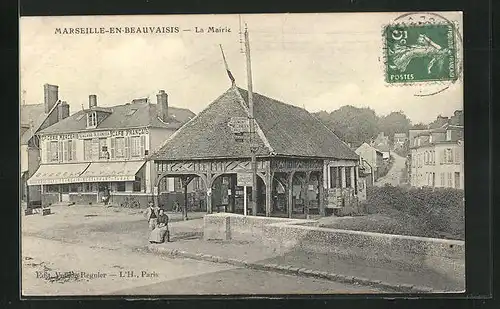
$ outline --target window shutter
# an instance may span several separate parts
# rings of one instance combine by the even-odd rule
[[[46,155],[44,162],[47,163],[51,161],[51,154],[50,145],[50,141],[45,141],[44,145],[45,145],[46,150],[45,153],[45,157]]]
[[[450,154],[449,152],[450,156],[449,161],[451,163],[453,163],[454,159],[454,153],[453,149],[450,149]]]
[[[115,143],[116,141],[114,137],[112,137],[110,141],[110,156],[111,158],[115,158]]]
[[[72,149],[71,160],[75,161],[76,159],[76,141],[74,140],[71,141],[72,147]]]
[[[140,155],[141,157],[145,155],[145,136],[143,135],[139,138],[141,139],[140,142]]]
[[[124,157],[126,158],[130,158],[130,154],[129,139],[130,141],[129,137],[125,137],[124,140],[125,148],[124,153]]]
[[[58,141],[57,147],[58,155],[58,160],[60,163],[63,159],[63,154],[64,152],[63,147],[63,143],[62,141]]]
[[[440,158],[440,164],[442,164],[446,161],[445,160],[446,153],[444,149],[441,151]]]
[[[461,150],[457,149],[455,151],[455,163],[460,163],[460,151]]]

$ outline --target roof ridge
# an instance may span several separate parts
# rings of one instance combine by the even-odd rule
[[[256,132],[261,140],[268,149],[271,154],[275,153],[275,152],[265,134],[261,128],[258,122],[254,116],[254,121],[256,129]],[[240,99],[239,102],[248,114],[249,114],[249,110],[247,106],[244,103],[245,101],[243,97],[238,89],[233,89],[236,93],[238,98]],[[233,86],[232,87],[238,88],[239,87]]]

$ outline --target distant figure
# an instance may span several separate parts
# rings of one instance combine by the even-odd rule
[[[179,202],[177,200],[174,204],[174,212],[179,212],[181,211]]]
[[[166,242],[164,241],[170,242],[168,223],[169,219],[167,215],[165,214],[163,209],[159,209],[159,212],[157,220],[156,227],[152,231],[149,239],[150,243],[161,243]]]
[[[159,214],[159,208],[154,206],[154,202],[153,201],[149,201],[149,206],[148,208],[144,213],[145,216],[148,221],[149,225],[149,228],[151,231],[155,229],[157,222],[157,221]]]

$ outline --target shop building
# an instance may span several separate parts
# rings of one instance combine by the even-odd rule
[[[195,179],[201,180],[208,212],[223,211],[244,214],[246,205],[247,214],[251,214],[250,203],[253,189],[251,156],[254,151],[256,159],[257,189],[256,215],[288,217],[299,217],[311,214],[325,215],[335,209],[346,210],[357,206],[361,196],[367,197],[359,192],[365,188],[359,176],[359,156],[342,141],[329,129],[305,109],[284,103],[253,92],[254,132],[250,132],[248,92],[234,85],[169,138],[159,150],[152,155],[157,171],[157,183],[166,177],[180,178],[183,186],[187,186]]]
[[[88,107],[38,132],[40,143],[41,165],[28,181],[29,186],[41,186],[42,203],[46,205],[58,202],[71,202],[87,204],[101,202],[103,197],[109,197],[108,203],[130,207],[146,206],[148,201],[155,193],[155,167],[148,159],[148,155],[186,122],[195,116],[190,110],[169,106],[166,91],[160,91],[157,95],[157,104],[152,104],[146,99],[136,99],[129,103],[107,107],[98,106],[97,95],[90,95]],[[173,191],[175,186],[166,179],[163,186],[164,191]]]
[[[44,102],[39,104],[22,104],[20,107],[20,198],[22,202],[33,204],[41,203],[41,185],[28,186],[27,182],[37,170],[40,164],[40,142],[37,133],[46,128],[68,117],[70,112],[69,105],[64,101],[59,100],[59,89],[58,85],[44,84]]]

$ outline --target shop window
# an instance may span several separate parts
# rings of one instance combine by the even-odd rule
[[[445,173],[441,172],[440,175],[441,183],[441,187],[445,187]]]
[[[70,184],[70,192],[81,192],[81,184],[77,183],[73,183],[75,184]]]
[[[125,182],[117,182],[116,189],[116,191],[121,192],[125,192]]]

